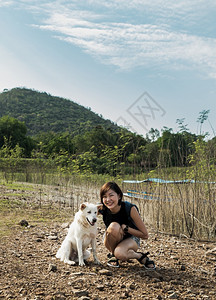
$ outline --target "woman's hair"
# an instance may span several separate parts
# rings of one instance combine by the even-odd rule
[[[123,196],[122,190],[120,188],[115,182],[108,182],[104,184],[101,188],[100,193],[101,202],[103,205],[103,198],[104,196],[110,189],[116,192],[120,197],[118,204],[119,205],[121,205],[122,200]]]

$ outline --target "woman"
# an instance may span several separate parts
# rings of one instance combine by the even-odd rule
[[[148,233],[146,227],[141,218],[138,211],[138,208],[134,205],[126,201],[122,201],[123,195],[121,190],[118,185],[114,182],[108,182],[103,185],[100,191],[101,202],[103,205],[103,209],[101,212],[106,228],[104,239],[104,244],[106,248],[110,251],[108,265],[114,267],[119,267],[119,260],[123,261],[127,261],[130,259],[136,259],[147,269],[155,269],[154,262],[150,260],[147,256],[148,253],[143,253],[137,252],[140,245],[140,238],[144,239],[148,239]]]

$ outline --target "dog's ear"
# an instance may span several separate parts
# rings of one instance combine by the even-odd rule
[[[100,214],[100,212],[103,208],[103,204],[98,204],[97,207],[98,214]]]
[[[83,202],[80,206],[80,210],[84,210],[86,208],[86,204],[84,203]]]

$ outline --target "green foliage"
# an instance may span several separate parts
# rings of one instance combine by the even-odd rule
[[[189,132],[187,127],[184,123],[184,118],[177,120],[179,131],[175,134],[171,128],[164,127],[161,134],[157,129],[151,128],[145,138],[120,127],[77,104],[72,101],[27,89],[16,88],[0,94],[0,130],[0,157],[11,161],[10,166],[13,174],[18,168],[20,158],[34,158],[34,166],[40,173],[41,183],[46,180],[46,172],[50,167],[64,174],[107,174],[114,177],[129,174],[138,175],[156,168],[187,167],[195,164],[194,159],[201,156],[197,143],[198,139],[202,140],[205,154],[208,153],[208,169],[216,163],[216,138],[205,143],[204,136],[198,136]],[[32,159],[24,162],[26,178],[32,176],[29,171],[32,167]],[[200,133],[202,125],[207,118],[209,111],[202,111],[198,119],[200,126]],[[1,167],[6,174],[8,169]],[[191,178],[197,174],[190,174]]]
[[[3,116],[0,120],[0,148],[4,147],[5,146],[8,150],[9,148],[13,149],[19,145],[19,147],[23,149],[23,154],[26,156],[30,156],[32,150],[34,146],[33,140],[29,137],[26,136],[27,130],[27,129],[24,123],[12,117],[7,116]]]
[[[208,145],[203,139],[199,138],[198,140],[194,142],[195,150],[190,156],[189,154],[189,162],[192,167],[187,171],[188,179],[192,179],[198,181],[214,181],[215,179],[216,174],[215,167],[215,158],[212,162]]]
[[[186,166],[188,161],[188,157],[194,150],[194,141],[196,141],[197,137],[195,134],[192,134],[186,131],[179,132],[177,133],[173,133],[171,129],[165,129],[163,132],[161,137],[159,137],[157,141],[158,145],[158,149],[160,149],[160,159],[159,163],[162,167],[179,166]]]
[[[17,144],[14,148],[11,148],[11,147],[5,137],[5,142],[3,147],[0,150],[0,158],[4,158],[4,163],[1,167],[4,173],[4,177],[7,182],[14,179],[14,173],[15,173],[20,162],[21,157],[23,152],[22,148]]]
[[[52,156],[54,157],[60,153],[61,151],[65,152],[65,151],[69,153],[69,154],[73,154],[75,152],[75,148],[72,135],[68,132],[62,133],[47,132],[49,133],[41,133],[38,135],[34,137],[34,139],[37,144],[37,149],[46,157]]]

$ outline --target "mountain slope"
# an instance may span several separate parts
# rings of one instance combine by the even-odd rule
[[[101,126],[115,130],[117,130],[118,126],[108,120],[104,119],[95,113],[84,107],[72,101],[63,98],[52,96],[44,92],[45,93],[38,92],[30,89],[22,88],[14,88],[14,89],[0,93],[0,117],[7,115],[15,118],[26,123],[28,131],[28,135],[34,135],[40,132],[54,131],[55,133],[69,131],[75,135],[91,129],[96,126]]]

